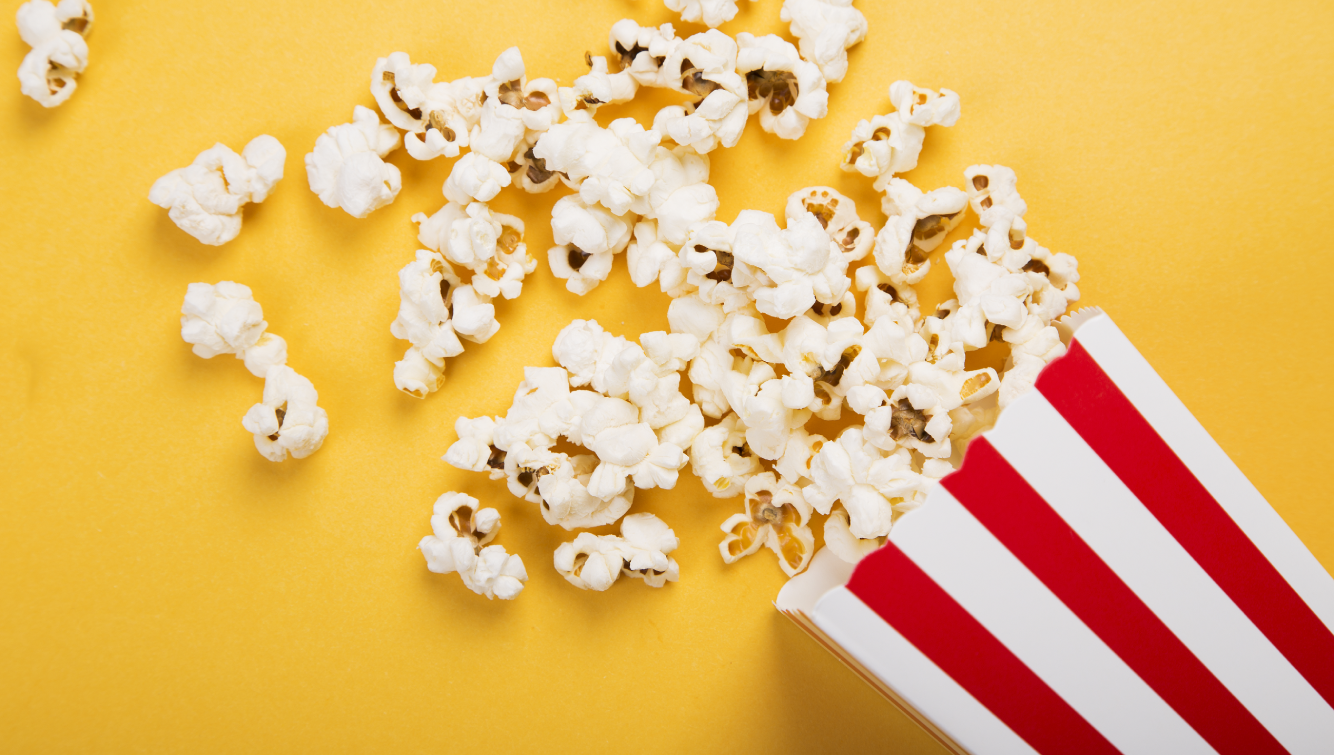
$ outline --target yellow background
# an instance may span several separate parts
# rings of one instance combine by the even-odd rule
[[[584,71],[583,52],[604,53],[609,25],[627,15],[649,24],[673,20],[657,0],[580,2],[189,2],[97,0],[89,69],[69,103],[48,112],[20,95],[14,79],[0,88],[0,491],[0,752],[54,752],[839,751],[940,752],[932,741],[770,607],[784,577],[767,551],[725,568],[717,554],[718,526],[740,503],[710,499],[689,474],[674,491],[640,492],[634,508],[660,514],[680,535],[681,582],[656,591],[626,580],[604,594],[576,591],[549,567],[552,549],[570,536],[491,482],[443,464],[456,416],[503,412],[525,366],[550,364],[550,341],[570,318],[591,317],[626,336],[666,327],[666,297],[633,287],[620,260],[609,281],[583,299],[567,293],[546,268],[550,206],[565,190],[534,197],[508,189],[495,205],[528,221],[527,243],[542,262],[517,301],[499,303],[500,334],[450,362],[446,387],[423,402],[395,392],[390,371],[405,346],[388,333],[397,308],[396,273],[417,248],[410,214],[438,210],[451,161],[417,162],[397,151],[405,188],[394,203],[362,221],[325,206],[308,190],[302,161],[318,134],[372,102],[367,83],[376,57],[401,49],[450,77],[486,74],[499,51],[519,44],[530,74],[569,82]],[[871,34],[851,55],[851,74],[830,92],[830,114],[796,144],[764,134],[753,120],[739,147],[710,156],[724,221],[746,207],[781,213],[788,192],[827,183],[856,198],[864,218],[883,223],[869,180],[837,170],[840,148],[857,119],[890,110],[885,89],[896,78],[960,92],[964,115],[954,129],[930,129],[920,167],[906,176],[920,186],[961,185],[966,165],[997,161],[1018,171],[1032,236],[1081,260],[1083,303],[1103,306],[1327,567],[1334,567],[1334,521],[1326,483],[1334,278],[1328,206],[1334,199],[1334,11],[1328,3],[860,2]],[[178,310],[188,282],[246,282],[330,415],[331,436],[314,457],[275,465],[260,458],[239,421],[263,387],[232,357],[200,360],[179,337]],[[145,199],[152,181],[219,140],[237,150],[258,133],[274,134],[288,148],[287,176],[265,204],[247,207],[242,235],[222,248],[200,246]],[[505,524],[498,542],[523,556],[532,579],[516,602],[486,602],[452,577],[428,574],[417,550],[437,494],[462,489],[500,508]],[[724,31],[780,31],[777,1],[745,5]],[[0,65],[13,72],[27,49],[13,31],[0,35]],[[944,264],[924,288],[928,302],[946,298]],[[617,111],[646,118],[664,97]]]

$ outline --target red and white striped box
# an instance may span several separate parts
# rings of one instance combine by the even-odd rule
[[[962,753],[1334,753],[1334,580],[1105,314],[1087,309],[1071,318],[1070,350],[1041,373],[1035,390],[1009,406],[994,429],[971,441],[960,469],[943,479],[921,508],[900,518],[884,546],[853,568],[824,551],[779,594],[776,605],[952,751]]]

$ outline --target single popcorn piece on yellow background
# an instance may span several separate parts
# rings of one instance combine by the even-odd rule
[[[848,67],[847,50],[864,39],[869,28],[863,13],[852,7],[852,0],[784,0],[780,15],[781,20],[790,24],[790,31],[798,40],[802,57],[816,64],[829,83],[838,83],[845,77]]]
[[[266,377],[270,367],[286,364],[286,342],[277,335],[265,332],[266,326],[260,305],[254,301],[250,287],[225,280],[217,284],[193,283],[188,286],[182,309],[181,327],[183,340],[192,344],[192,351],[205,359],[221,354],[235,354],[255,376]]]
[[[445,574],[457,572],[465,585],[474,592],[489,598],[514,599],[523,589],[528,577],[519,555],[508,555],[502,545],[487,545],[500,532],[500,516],[495,508],[480,508],[477,499],[462,493],[448,492],[439,497],[434,505],[431,521],[433,534],[423,538],[418,545],[431,572]]]
[[[189,166],[171,171],[153,184],[149,194],[150,201],[169,210],[169,216],[178,227],[205,244],[217,246],[234,239],[240,232],[244,204],[263,202],[283,177],[286,154],[284,147],[273,136],[261,135],[250,141],[239,155],[221,143],[201,152]]]
[[[318,137],[314,150],[304,158],[310,187],[327,206],[342,209],[353,217],[364,218],[371,212],[392,202],[401,188],[401,174],[396,166],[387,163],[382,159],[400,145],[400,134],[393,125],[381,122],[374,111],[362,106],[356,106],[352,123],[334,126]]]
[[[241,422],[246,430],[253,433],[256,447],[266,459],[276,462],[284,461],[289,453],[294,458],[305,458],[319,449],[328,433],[328,420],[326,411],[317,405],[318,394],[310,381],[285,365],[271,366],[265,378],[263,400],[248,411]]]
[[[89,51],[85,39],[91,30],[94,18],[93,10],[87,0],[61,0],[57,5],[45,0],[30,0],[19,7],[16,20],[20,37],[31,49],[21,62],[18,73],[22,93],[48,108],[57,106],[68,100],[77,86],[77,76],[87,68]]]
[[[660,587],[679,578],[679,565],[667,555],[678,547],[679,540],[665,523],[652,514],[642,513],[625,517],[621,526],[621,536],[580,533],[573,542],[564,543],[556,551],[553,559],[556,570],[568,581],[580,589],[602,591],[608,589],[622,574],[641,579],[650,587]]]
[[[735,515],[720,525],[726,536],[720,544],[720,551],[725,562],[732,563],[766,546],[779,557],[779,565],[790,578],[806,568],[814,552],[814,537],[808,525],[812,509],[796,486],[789,483],[780,483],[771,471],[751,477],[745,484],[745,513]]]
[[[738,47],[737,72],[746,77],[749,99],[749,113],[758,113],[762,129],[785,139],[796,139],[802,136],[811,120],[823,118],[827,113],[828,96],[825,79],[818,66],[802,58],[796,47],[776,35],[755,36],[743,31],[737,38]]]

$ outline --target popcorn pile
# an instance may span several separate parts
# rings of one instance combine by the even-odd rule
[[[196,355],[208,359],[221,354],[234,354],[251,373],[265,380],[262,401],[252,406],[242,419],[242,427],[254,434],[254,442],[260,454],[270,461],[281,462],[290,454],[293,458],[305,458],[319,449],[328,433],[328,421],[326,411],[317,405],[318,395],[311,382],[286,365],[288,345],[279,335],[266,332],[267,322],[249,287],[228,280],[217,284],[193,283],[189,284],[182,308],[181,333]]]
[[[70,98],[77,86],[77,76],[87,68],[89,51],[85,40],[91,29],[94,18],[93,10],[87,0],[60,0],[58,5],[46,0],[30,0],[19,7],[16,20],[20,37],[31,49],[24,58],[18,70],[21,92],[47,108],[56,107]]]
[[[669,332],[643,333],[638,343],[608,333],[594,321],[576,320],[560,332],[552,348],[558,367],[529,367],[505,416],[459,418],[447,463],[505,480],[511,493],[537,505],[546,521],[571,530],[611,524],[630,511],[635,489],[672,488],[686,462],[712,496],[742,499],[741,511],[723,521],[720,554],[727,563],[768,548],[789,577],[802,572],[812,559],[820,516],[825,546],[852,564],[881,545],[899,516],[922,504],[932,484],[959,466],[968,441],[993,425],[1000,410],[1032,386],[1040,369],[1066,350],[1053,323],[1079,297],[1077,263],[1067,254],[1053,254],[1029,237],[1014,172],[1001,166],[975,165],[964,172],[965,185],[924,192],[897,175],[915,168],[929,127],[954,125],[962,113],[958,94],[894,81],[888,92],[894,111],[859,122],[844,149],[842,169],[872,178],[887,220],[879,230],[860,218],[853,200],[828,187],[808,187],[789,195],[781,222],[768,212],[744,210],[729,224],[715,219],[718,199],[708,182],[708,151],[737,143],[749,112],[760,112],[764,129],[794,139],[824,110],[824,85],[846,73],[846,49],[865,35],[864,20],[847,3],[785,2],[783,13],[802,46],[741,33],[735,40],[713,30],[681,40],[667,24],[654,30],[623,20],[613,28],[611,45],[621,66],[614,74],[604,58],[589,56],[591,72],[558,92],[565,118],[537,138],[532,154],[576,192],[553,207],[551,271],[579,295],[606,279],[615,254],[626,250],[631,278],[640,287],[656,283],[670,297]],[[649,562],[654,586],[680,576],[668,554],[678,542],[666,524],[644,513],[624,517],[621,537],[583,532],[553,555],[556,570],[581,589],[602,590]],[[591,117],[598,107],[631,99],[640,86],[666,86],[698,97],[696,104],[662,109],[650,130],[628,118],[600,127]],[[914,287],[931,269],[930,255],[963,220],[970,204],[982,227],[945,253],[956,296],[923,316]],[[999,340],[1011,347],[1004,369],[967,369],[967,354]],[[683,12],[726,20],[736,4],[682,3]],[[845,407],[854,421],[830,438],[808,429],[812,419],[843,420]],[[562,440],[592,453],[568,454],[555,449]]]

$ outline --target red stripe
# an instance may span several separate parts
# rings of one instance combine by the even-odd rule
[[[1043,754],[1076,753],[1083,755],[1120,752],[912,561],[891,541],[861,561],[846,587],[1036,751]]]
[[[1053,362],[1039,376],[1036,387],[1168,531],[1325,700],[1334,707],[1334,636],[1101,368],[1076,339],[1067,355]]]
[[[941,483],[1055,595],[1221,755],[1279,754],[1288,752],[1058,514],[983,436],[969,443],[962,468]]]

